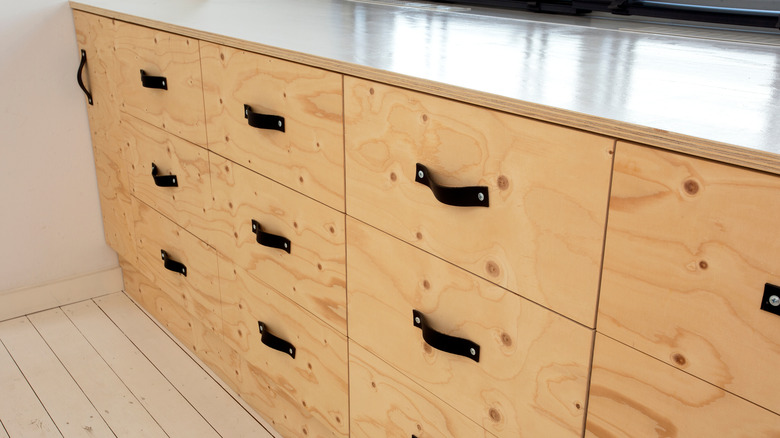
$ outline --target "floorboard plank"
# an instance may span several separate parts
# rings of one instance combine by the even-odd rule
[[[58,437],[62,436],[34,392],[2,343],[0,343],[0,395],[0,438],[8,438],[10,433],[17,437]]]
[[[28,318],[109,426],[118,437],[163,437],[167,436],[147,411],[75,326],[61,309],[57,308],[28,316]]]
[[[70,375],[38,333],[26,316],[0,323],[0,339],[35,392],[59,430],[65,437],[110,437],[115,436]]]
[[[130,390],[140,401],[165,432],[172,437],[219,437],[217,433],[185,398],[157,368],[106,315],[93,301],[86,301],[63,308],[67,316],[99,353]]]
[[[210,376],[152,320],[124,294],[117,293],[98,298],[94,300],[123,332],[148,356],[171,381],[195,406],[223,437],[274,437],[267,430]]]

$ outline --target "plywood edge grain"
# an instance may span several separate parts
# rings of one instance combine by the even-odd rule
[[[239,39],[102,8],[72,1],[69,6],[74,9],[202,40],[332,71],[338,73],[384,83],[505,112],[620,139],[631,141],[743,167],[780,175],[780,156],[769,152],[696,137],[558,108],[510,98],[362,65],[284,49],[256,42]]]

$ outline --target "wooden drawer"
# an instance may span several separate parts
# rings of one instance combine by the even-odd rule
[[[161,290],[152,280],[142,273],[136,265],[120,258],[120,265],[123,275],[125,292],[171,332],[178,340],[192,350],[195,350],[195,338],[193,333],[192,316],[182,305],[185,301],[178,292],[171,291],[167,293]]]
[[[470,419],[469,419],[357,344],[350,342],[350,381],[351,419],[350,436],[357,438],[391,437],[406,438],[412,436],[420,438],[449,437],[453,438],[494,437]]]
[[[581,437],[584,418],[588,371],[593,335],[591,330],[449,264],[353,219],[348,217],[348,310],[350,338],[385,360],[461,412],[496,435],[509,437],[564,436]],[[443,352],[433,348],[423,340],[421,329],[414,325],[413,310],[420,310],[433,330],[479,344],[479,362],[474,361],[469,347],[464,351],[468,357]]]
[[[345,81],[345,109],[347,213],[357,218],[590,327],[594,327],[613,148],[611,139],[413,92],[347,77]],[[427,167],[426,176],[441,185],[457,187],[484,186],[490,207],[457,207],[440,203],[426,185],[416,182],[417,162]],[[477,194],[468,192],[466,202],[480,199]]]
[[[647,437],[780,437],[780,417],[770,412],[605,336],[597,333],[587,418],[586,437],[624,437],[628,438]]]
[[[344,214],[313,200],[217,155],[211,153],[211,172],[214,206],[210,216],[211,221],[210,242],[216,249],[227,256],[252,275],[290,298],[330,324],[342,333],[346,335],[346,280]],[[265,246],[258,243],[258,234],[253,229],[253,220],[259,224],[259,232],[289,239],[289,253],[282,247]]]
[[[780,177],[621,142],[617,149],[598,323],[599,331],[773,411],[780,412],[780,376],[776,371],[780,358],[780,316],[760,310],[766,282],[780,286],[780,240],[777,229],[780,219]]]
[[[141,200],[181,226],[189,230],[206,228],[207,207],[211,205],[211,188],[209,170],[208,152],[204,149],[132,117],[123,116],[121,120],[122,130],[122,139],[126,145],[129,158],[129,170],[133,194]],[[153,168],[157,170],[153,177]]]
[[[149,123],[202,146],[206,145],[205,120],[203,106],[203,97],[198,40],[117,21],[114,47],[118,71],[115,79],[121,110]],[[159,82],[144,84],[141,71],[145,73],[147,82]],[[161,86],[162,81],[167,89],[155,88],[147,88],[151,86]]]
[[[222,328],[216,252],[203,242],[144,203],[134,200],[136,217],[135,222],[138,256],[138,267],[156,286],[174,299],[174,303],[184,309],[213,331],[220,332]],[[183,264],[186,269],[186,276],[182,271],[176,263]],[[162,251],[167,253],[165,260],[162,256]]]
[[[344,211],[342,89],[342,75],[281,60],[213,44],[201,43],[209,149],[219,154],[339,210]],[[282,131],[268,128],[262,123],[250,127],[249,122],[261,121],[261,115],[283,117]],[[279,128],[279,119],[270,119],[271,128]],[[244,105],[248,105],[255,116],[247,117]]]
[[[287,411],[279,412],[272,406],[255,406],[260,412],[278,421],[284,416],[298,416],[302,418],[315,418],[332,436],[347,436],[349,432],[348,409],[347,339],[298,305],[251,276],[228,260],[219,256],[220,285],[223,300],[224,334],[226,343],[237,352],[277,387],[269,392],[283,390],[295,401],[297,413]],[[264,334],[260,332],[259,322],[264,324]],[[259,391],[267,391],[262,386]]]

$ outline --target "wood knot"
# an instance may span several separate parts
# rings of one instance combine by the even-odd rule
[[[427,290],[430,289],[430,282],[428,280],[424,280],[423,283],[423,288]]]
[[[220,59],[223,60],[225,59],[225,57],[224,53],[220,53]]]
[[[486,270],[489,275],[493,277],[498,277],[500,274],[500,269],[497,263],[496,263],[492,261],[488,261],[486,264]]]
[[[422,116],[422,120],[423,122],[427,122],[428,121],[428,117],[427,114],[423,114]]]
[[[417,232],[416,235],[417,240],[422,240],[423,236],[421,232]]]
[[[672,360],[677,366],[682,367],[686,365],[687,364],[687,360],[682,354],[678,353],[674,353],[672,356]]]
[[[377,387],[376,383],[372,381],[371,384],[372,388],[376,388]]]
[[[581,410],[582,408],[582,407],[581,403],[577,402],[575,402],[575,407],[577,410]]]
[[[699,184],[697,181],[690,179],[685,181],[683,186],[686,193],[690,195],[696,195],[700,189]]]
[[[374,95],[375,91],[373,87],[372,86],[369,90],[370,95]]]
[[[705,261],[703,260],[699,262],[699,266],[702,270],[706,270],[708,267],[708,263]]]
[[[427,354],[431,354],[432,352],[432,347],[426,343],[426,344],[423,345],[424,352]]]
[[[494,408],[490,408],[489,411],[489,415],[491,420],[497,423],[501,421],[501,416],[500,412],[496,409]]]
[[[397,175],[393,172],[391,172],[390,176],[390,180],[394,182],[397,181]]]
[[[505,332],[501,334],[501,343],[508,347],[512,345],[512,340],[510,336],[506,333]]]
[[[505,190],[509,188],[509,180],[506,176],[502,175],[497,178],[497,184],[499,189],[501,190]]]

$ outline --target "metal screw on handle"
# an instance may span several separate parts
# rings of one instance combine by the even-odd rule
[[[771,305],[776,307],[779,306],[780,306],[780,296],[775,295],[771,295],[768,300]]]

